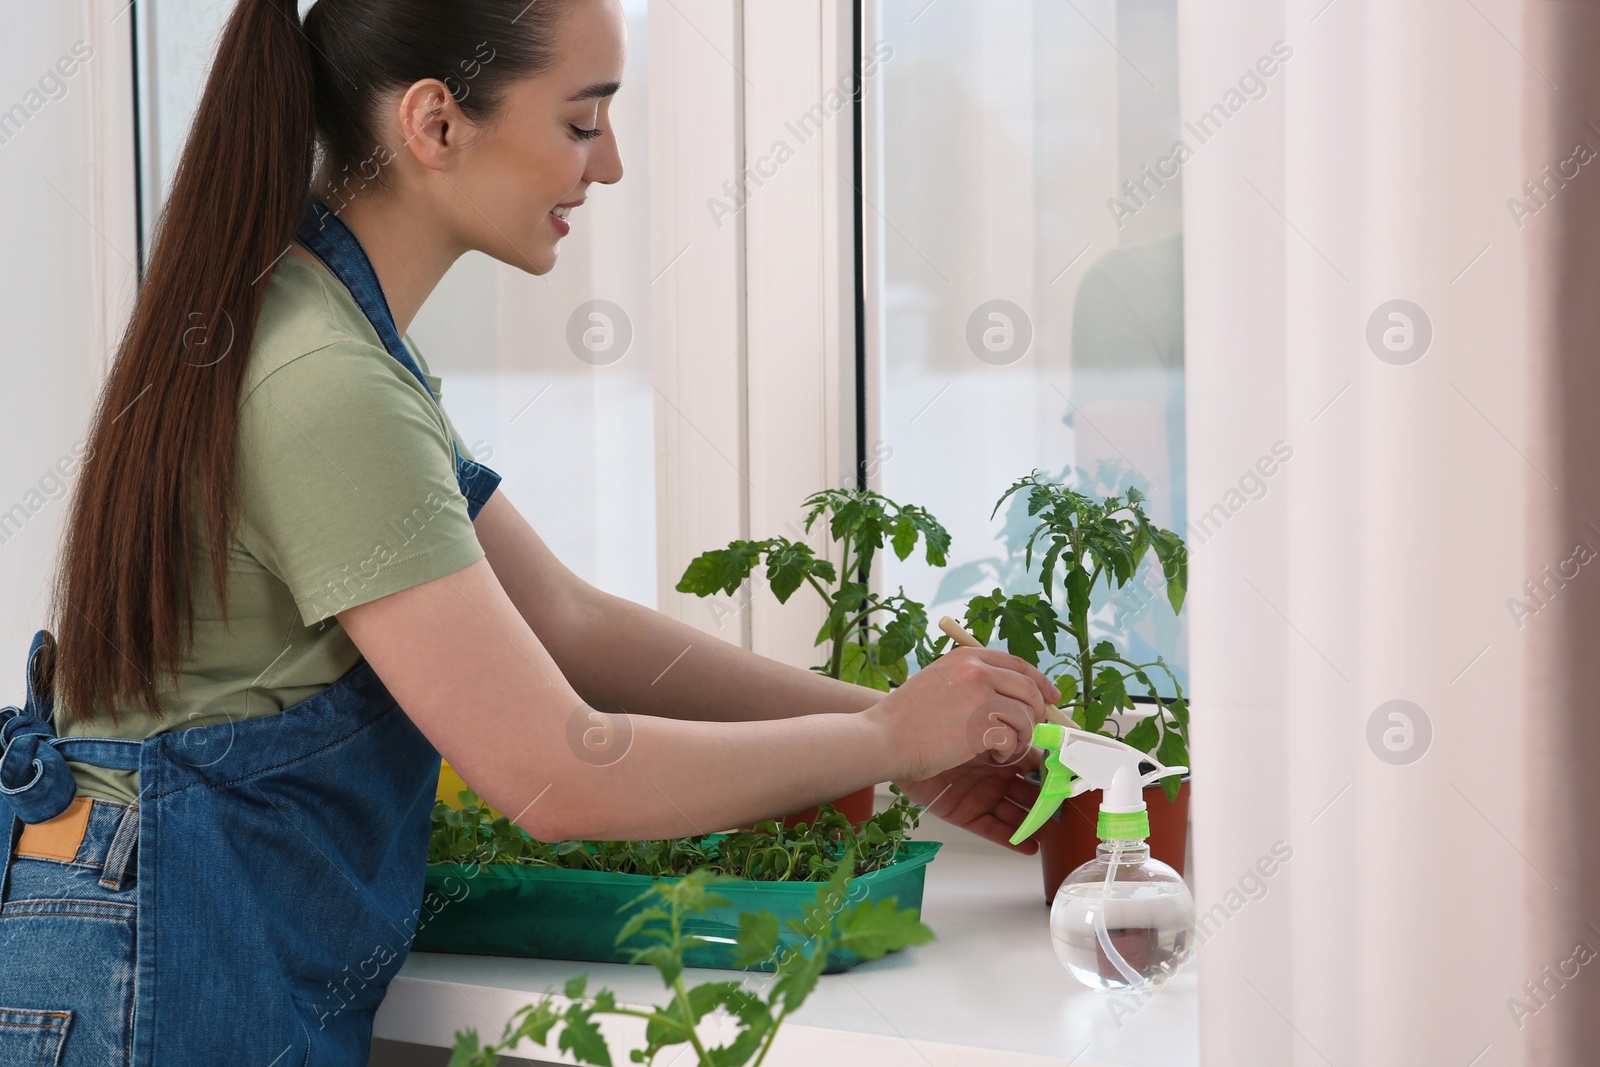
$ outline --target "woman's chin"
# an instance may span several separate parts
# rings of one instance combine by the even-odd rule
[[[542,250],[534,256],[534,268],[531,273],[535,275],[543,275],[551,271],[559,260],[559,248],[552,246]]]
[[[501,261],[518,268],[534,276],[541,276],[553,269],[559,259],[559,250],[552,244],[535,242],[518,250],[509,258],[502,258]]]

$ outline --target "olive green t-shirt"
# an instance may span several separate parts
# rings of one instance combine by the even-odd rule
[[[358,665],[362,656],[334,617],[337,612],[460,570],[484,556],[456,481],[450,442],[472,459],[447,416],[414,376],[389,354],[343,284],[315,264],[286,255],[273,270],[242,387],[239,430],[239,523],[229,550],[226,628],[211,584],[208,551],[195,553],[190,569],[195,596],[194,645],[178,678],[161,687],[162,719],[131,707],[81,720],[58,714],[62,736],[135,737],[274,714],[314,695]],[[72,763],[80,794],[132,803],[138,796],[137,774]],[[225,756],[227,741],[211,739],[180,754],[202,766]],[[438,396],[440,384],[407,337],[407,344]]]

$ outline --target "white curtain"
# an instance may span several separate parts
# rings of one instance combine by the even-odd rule
[[[1523,637],[1507,604],[1524,590],[1524,488],[1543,477],[1524,456],[1524,275],[1528,244],[1506,204],[1523,189],[1523,96],[1545,88],[1521,53],[1522,4],[1492,0],[1186,0],[1180,5],[1181,113],[1209,138],[1181,129],[1193,155],[1183,164],[1190,513],[1220,505],[1218,532],[1193,549],[1191,599],[1197,894],[1204,934],[1199,957],[1202,1061],[1207,1067],[1521,1065],[1524,1032],[1506,1005],[1525,982],[1523,887],[1531,872],[1522,841]],[[1257,94],[1247,73],[1280,42],[1291,51]]]

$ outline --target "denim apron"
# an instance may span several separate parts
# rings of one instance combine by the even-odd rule
[[[29,652],[25,706],[0,709],[0,825],[9,825],[13,850],[24,823],[42,823],[66,811],[76,792],[67,760],[140,773],[140,800],[136,808],[95,801],[76,864],[9,859],[0,882],[0,932],[14,918],[39,924],[0,939],[0,1048],[24,1049],[29,1063],[185,1067],[212,1064],[247,1067],[366,1067],[374,1012],[408,953],[423,899],[426,856],[440,757],[364,661],[319,693],[275,715],[173,731],[138,740],[57,737],[52,724],[53,638],[40,630]],[[353,234],[324,202],[314,196],[296,236],[347,286],[389,352],[434,394],[400,337],[370,261]],[[54,974],[57,988],[75,975],[82,984],[119,981],[129,989],[120,1020],[72,1017],[72,989],[36,987],[33,977]],[[457,482],[474,520],[501,480],[498,474],[455,453]],[[122,917],[132,936],[51,972],[52,957],[95,951],[85,929]],[[8,900],[6,878],[20,886],[24,863],[30,879],[56,878],[44,899]],[[34,1005],[16,1005],[16,989],[28,990]]]

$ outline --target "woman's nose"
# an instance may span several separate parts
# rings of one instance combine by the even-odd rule
[[[600,139],[589,159],[589,164],[584,176],[586,180],[604,184],[613,184],[620,180],[624,172],[619,149],[613,129]]]

